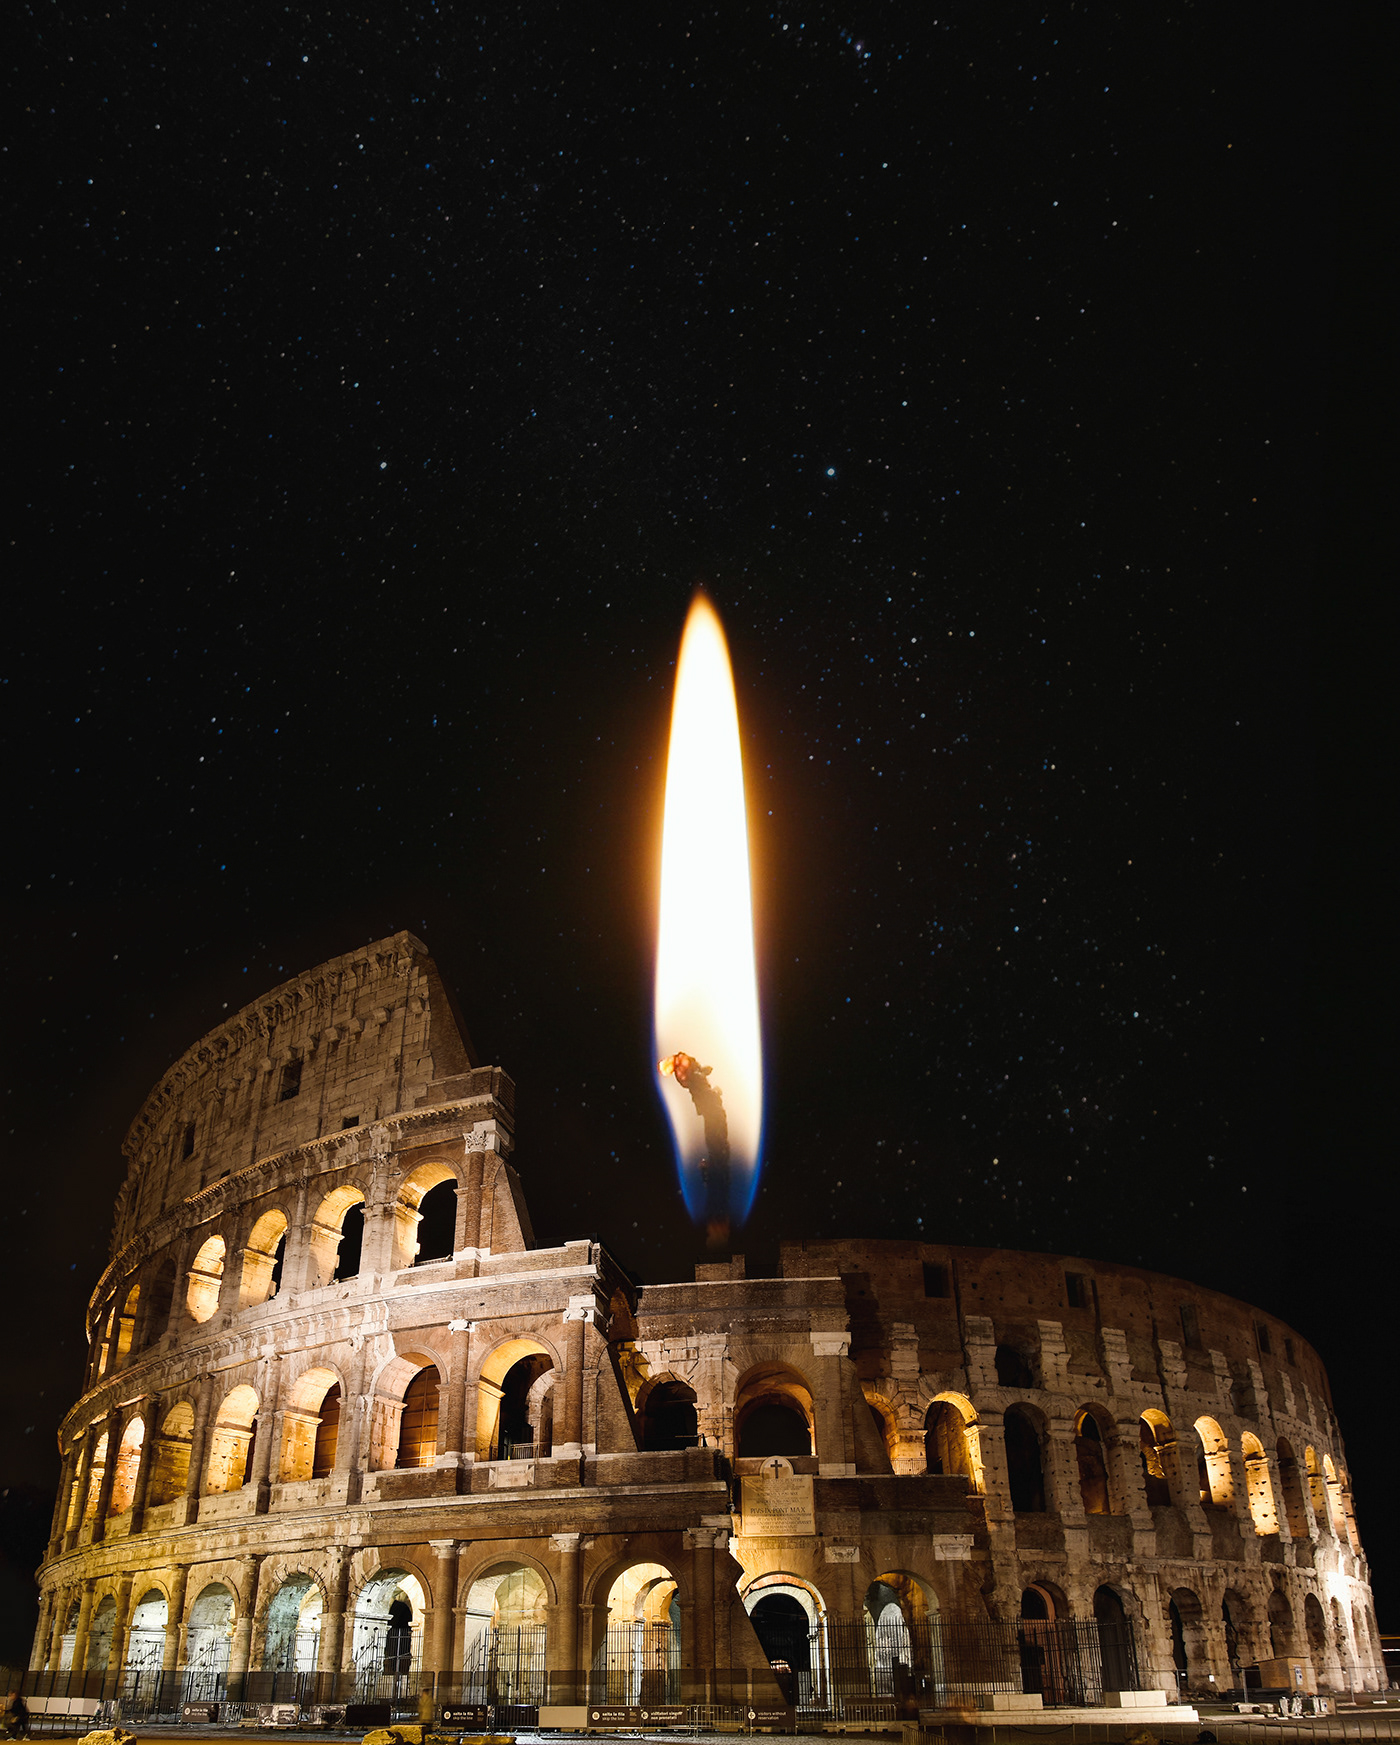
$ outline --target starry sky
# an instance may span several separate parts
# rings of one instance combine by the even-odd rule
[[[748,767],[769,1099],[765,1179],[742,1246],[760,1271],[782,1237],[843,1232],[1038,1248],[1154,1266],[1242,1296],[1290,1319],[1330,1365],[1372,1561],[1400,1543],[1372,1409],[1394,1153],[1382,1126],[1375,744],[1383,696],[1364,575],[1373,502],[1357,432],[1369,363],[1356,241],[1368,123],[1353,89],[1358,43],[1299,9],[1258,17],[1194,6],[669,8],[625,23],[559,3],[479,16],[391,1],[362,13],[191,4],[166,16],[56,4],[23,8],[11,114],[11,591],[2,675],[10,797],[6,1132],[13,1276],[31,1315],[0,1434],[8,1546],[49,1515],[56,1423],[79,1386],[85,1300],[104,1262],[125,1126],[164,1067],[221,1017],[297,971],[403,926],[422,936],[457,989],[479,1052],[517,1080],[520,1166],[542,1241],[596,1232],[642,1278],[682,1277],[697,1257],[651,1076],[649,1009],[660,792],[674,654],[693,589],[706,586],[731,637]],[[1383,1629],[1400,1598],[1387,1564],[1376,1578]]]

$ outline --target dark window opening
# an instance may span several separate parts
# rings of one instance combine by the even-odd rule
[[[643,1416],[643,1448],[648,1451],[674,1450],[695,1446],[699,1440],[695,1392],[682,1383],[672,1381],[661,1383],[647,1396]]]
[[[1087,1308],[1092,1306],[1092,1300],[1089,1277],[1079,1273],[1065,1273],[1067,1306],[1078,1308]]]
[[[167,1330],[173,1302],[175,1278],[174,1262],[167,1260],[161,1266],[151,1287],[144,1332],[144,1343],[150,1343],[162,1337]]]
[[[506,1460],[544,1454],[544,1436],[540,1436],[541,1447],[535,1447],[536,1436],[529,1417],[529,1397],[539,1378],[553,1367],[551,1359],[542,1352],[519,1359],[503,1378],[498,1422],[497,1441],[494,1458]]]
[[[359,1125],[360,1118],[358,1114],[342,1117],[342,1130],[346,1130],[354,1128]]]
[[[450,1258],[454,1251],[457,1199],[455,1178],[437,1184],[424,1195],[419,1205],[418,1246],[415,1264]]]
[[[1151,1507],[1165,1507],[1171,1504],[1170,1490],[1154,1430],[1146,1420],[1142,1420],[1139,1427],[1140,1457],[1144,1479],[1147,1503]]]
[[[1291,1338],[1285,1337],[1284,1342],[1284,1349],[1286,1361],[1291,1365],[1296,1363],[1293,1343]]]
[[[394,1600],[388,1609],[388,1628],[384,1638],[384,1674],[392,1676],[404,1676],[412,1671],[412,1608],[405,1600]]]
[[[274,1260],[270,1278],[269,1298],[277,1293],[281,1285],[286,1248],[286,1232],[284,1231],[277,1244],[274,1254]]]
[[[1040,1438],[1035,1425],[1020,1408],[1013,1407],[1005,1415],[1005,1437],[1012,1508],[1016,1513],[1044,1513],[1046,1508]]]
[[[364,1226],[364,1208],[362,1202],[357,1202],[347,1209],[342,1223],[335,1270],[333,1276],[335,1282],[357,1277],[360,1269]]]
[[[966,1428],[962,1416],[950,1402],[940,1401],[933,1404],[926,1415],[924,1441],[927,1472],[934,1475],[972,1477],[971,1466],[968,1453]]]
[[[1030,1367],[1022,1353],[1011,1345],[999,1345],[996,1350],[995,1365],[999,1384],[1004,1387],[1015,1388],[1032,1388],[1034,1383]]]
[[[951,1296],[948,1267],[940,1264],[925,1262],[922,1269],[923,1275],[924,1294],[926,1298],[946,1299]]]
[[[809,1675],[812,1667],[812,1642],[815,1632],[801,1603],[789,1594],[769,1594],[759,1600],[750,1615],[753,1626],[765,1654],[787,1696],[794,1675]]]
[[[291,1100],[299,1094],[302,1072],[302,1062],[300,1058],[294,1058],[285,1064],[282,1071],[279,1094],[279,1101]]]
[[[755,1406],[745,1418],[740,1429],[738,1458],[797,1457],[811,1455],[811,1436],[805,1417],[795,1406],[770,1401]]]
[[[182,1160],[192,1156],[195,1149],[196,1129],[195,1124],[192,1122],[186,1125],[183,1134],[181,1156]]]
[[[335,1466],[341,1410],[341,1392],[338,1382],[328,1390],[321,1404],[313,1454],[312,1479],[330,1476]]]
[[[1183,1303],[1180,1309],[1180,1319],[1186,1346],[1199,1349],[1201,1344],[1198,1314],[1196,1306],[1190,1303]]]
[[[1075,1445],[1082,1502],[1086,1514],[1106,1515],[1111,1513],[1109,1494],[1106,1455],[1099,1425],[1092,1415],[1086,1412],[1081,1416],[1076,1430]]]
[[[1269,1330],[1264,1324],[1257,1324],[1256,1333],[1259,1351],[1263,1355],[1271,1355],[1271,1342]]]

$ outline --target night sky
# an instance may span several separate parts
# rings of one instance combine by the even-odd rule
[[[702,1250],[680,1202],[650,1059],[650,980],[661,781],[674,657],[690,596],[705,585],[728,628],[746,741],[768,1071],[766,1176],[740,1247],[761,1271],[784,1235],[923,1236],[1137,1262],[1243,1296],[1291,1320],[1329,1363],[1384,1628],[1397,1628],[1397,1509],[1376,1388],[1397,1208],[1382,1037],[1380,823],[1391,787],[1371,764],[1385,690],[1367,575],[1368,296],[1359,243],[1370,127],[1346,20],[1184,5],[995,7],[663,9],[624,25],[574,5],[473,17],[434,7],[330,8],[22,9],[10,108],[10,562],[3,677],[10,807],[5,1038],[10,1330],[0,1461],[7,1556],[0,1652],[13,1652],[57,1477],[53,1429],[80,1385],[84,1303],[105,1261],[124,1129],[164,1068],[213,1024],[291,974],[401,927],[422,936],[458,993],[479,1054],[517,1080],[519,1163],[542,1242],[595,1232],[643,1279],[685,1276]]]

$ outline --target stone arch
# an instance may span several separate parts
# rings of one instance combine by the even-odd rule
[[[1194,1427],[1198,1440],[1198,1470],[1201,1503],[1226,1508],[1232,1507],[1234,1500],[1234,1484],[1227,1437],[1217,1421],[1209,1416],[1202,1416],[1195,1421]]]
[[[697,1396],[694,1388],[668,1370],[648,1379],[639,1390],[635,1406],[641,1432],[641,1444],[645,1451],[665,1451],[694,1446],[699,1440]]]
[[[1269,1593],[1266,1612],[1272,1658],[1284,1658],[1293,1654],[1295,1646],[1295,1627],[1292,1609],[1287,1596],[1281,1587],[1275,1586]]]
[[[106,1672],[112,1654],[118,1603],[114,1595],[109,1591],[101,1600],[95,1603],[90,1618],[84,1669],[89,1672]]]
[[[1292,1538],[1305,1541],[1311,1538],[1304,1499],[1301,1468],[1291,1443],[1285,1438],[1279,1438],[1276,1447],[1276,1454],[1283,1511]]]
[[[134,1601],[130,1615],[130,1627],[124,1666],[126,1670],[141,1672],[158,1672],[162,1666],[169,1613],[168,1596],[163,1584],[143,1575],[137,1579],[148,1584]]]
[[[1330,1527],[1330,1514],[1325,1483],[1319,1458],[1314,1447],[1309,1445],[1305,1448],[1304,1459],[1305,1472],[1314,1516],[1319,1532],[1327,1532]]]
[[[149,1507],[156,1507],[172,1502],[184,1493],[188,1482],[194,1423],[194,1406],[189,1400],[181,1400],[169,1409],[161,1421],[153,1450],[147,1497]]]
[[[217,1495],[240,1489],[250,1475],[256,1416],[260,1402],[256,1389],[243,1383],[229,1391],[220,1404],[210,1432],[203,1490],[203,1495]]]
[[[740,1458],[763,1458],[774,1454],[790,1458],[815,1454],[815,1415],[811,1387],[798,1370],[788,1364],[771,1363],[754,1366],[741,1377],[735,1392],[734,1431],[736,1455]]]
[[[116,1341],[113,1368],[123,1368],[131,1352],[135,1336],[136,1323],[140,1308],[141,1286],[138,1278],[133,1275],[127,1278],[114,1301],[120,1300],[121,1305],[115,1329]]]
[[[364,1579],[354,1598],[352,1607],[351,1660],[361,1678],[403,1677],[415,1673],[421,1664],[421,1648],[428,1589],[420,1573],[405,1563],[378,1569]]]
[[[205,1584],[187,1609],[185,1663],[188,1671],[209,1677],[223,1674],[227,1670],[236,1611],[236,1597],[230,1586],[218,1580]]]
[[[344,1181],[321,1198],[310,1224],[306,1281],[308,1288],[315,1288],[345,1278],[357,1276],[361,1261],[360,1240],[363,1234],[363,1219],[366,1196],[363,1187],[354,1181]],[[351,1228],[352,1213],[356,1229]]]
[[[1074,1441],[1080,1495],[1085,1513],[1091,1515],[1108,1515],[1113,1513],[1109,1474],[1109,1446],[1113,1436],[1111,1423],[1106,1414],[1091,1406],[1083,1406],[1076,1412]]]
[[[240,1283],[239,1306],[242,1310],[268,1300],[277,1292],[288,1229],[288,1220],[281,1208],[270,1208],[258,1218],[249,1232],[243,1252],[242,1273]]]
[[[1094,1591],[1092,1607],[1099,1647],[1102,1687],[1104,1691],[1123,1691],[1136,1687],[1132,1627],[1122,1593],[1113,1583],[1103,1583]]]
[[[509,1683],[527,1683],[544,1670],[545,1633],[555,1596],[554,1585],[533,1559],[498,1558],[479,1568],[464,1586],[463,1667],[473,1686],[490,1684],[495,1701],[509,1700],[513,1692],[501,1689],[502,1663],[510,1667]]]
[[[1227,1588],[1221,1600],[1221,1618],[1225,1641],[1227,1659],[1237,1686],[1242,1684],[1243,1675],[1241,1669],[1247,1658],[1252,1659],[1252,1642],[1254,1626],[1253,1611],[1245,1594],[1234,1588]]]
[[[897,1404],[870,1384],[862,1384],[863,1391],[871,1425],[888,1462],[888,1470],[894,1472],[899,1446],[899,1409]]]
[[[215,1234],[207,1238],[200,1246],[189,1269],[186,1299],[188,1312],[197,1325],[208,1321],[217,1309],[225,1264],[226,1246],[224,1236]]]
[[[287,1403],[283,1411],[283,1437],[278,1469],[281,1481],[294,1482],[326,1476],[334,1468],[343,1389],[339,1371],[321,1362],[303,1369],[290,1386]]]
[[[133,1507],[136,1481],[146,1429],[144,1418],[138,1414],[131,1417],[125,1426],[118,1446],[108,1512],[113,1517],[126,1513]]]
[[[438,1353],[420,1348],[397,1354],[380,1370],[374,1384],[370,1442],[370,1470],[388,1470],[403,1466],[432,1466],[435,1462],[438,1418],[442,1385],[447,1365]]]
[[[454,1240],[456,1227],[456,1195],[461,1189],[460,1158],[454,1159],[440,1153],[420,1162],[408,1171],[399,1183],[393,1207],[393,1251],[390,1263],[392,1271],[412,1266],[419,1257],[419,1230],[424,1214],[424,1202],[434,1190],[451,1183],[454,1200],[451,1222]]]
[[[1277,1535],[1279,1531],[1278,1512],[1266,1455],[1260,1439],[1249,1431],[1241,1434],[1240,1445],[1245,1468],[1247,1503],[1257,1536]]]
[[[1168,1595],[1167,1610],[1173,1662],[1176,1672],[1179,1691],[1185,1693],[1191,1686],[1194,1669],[1206,1666],[1209,1658],[1204,1609],[1198,1596],[1192,1589],[1176,1588]]]
[[[525,1391],[526,1396],[543,1375],[562,1373],[561,1356],[556,1348],[535,1336],[515,1335],[501,1340],[483,1355],[477,1370],[477,1419],[475,1449],[478,1460],[489,1460],[498,1456],[503,1433],[511,1428],[509,1422],[503,1425],[502,1410],[507,1380],[520,1364],[536,1360]],[[543,1409],[544,1393],[543,1389],[535,1400],[537,1423]],[[525,1417],[529,1420],[527,1396]],[[508,1436],[507,1440],[525,1440]]]
[[[1139,1454],[1147,1503],[1151,1508],[1172,1506],[1173,1499],[1169,1466],[1170,1452],[1175,1446],[1175,1437],[1169,1419],[1159,1410],[1149,1408],[1142,1413],[1139,1422]]]
[[[823,1687],[827,1666],[825,1621],[826,1607],[822,1594],[812,1583],[788,1572],[768,1572],[741,1586],[741,1599],[764,1653],[790,1705]]]
[[[143,1299],[144,1309],[142,1320],[141,1344],[144,1348],[162,1337],[169,1326],[174,1299],[176,1276],[176,1263],[173,1255],[167,1253],[156,1266],[149,1279],[149,1287]]]
[[[935,1669],[933,1663],[935,1640],[931,1625],[939,1610],[938,1595],[925,1579],[906,1570],[889,1570],[877,1576],[866,1588],[861,1615],[864,1624],[868,1657],[878,1692],[907,1700]]]
[[[647,1703],[678,1700],[682,1638],[681,1591],[678,1576],[667,1563],[633,1556],[614,1561],[593,1583],[593,1592],[604,1594],[604,1604],[594,1606],[594,1638],[591,1662],[595,1676],[605,1675],[608,1701]]]
[[[1013,1511],[1019,1513],[1046,1513],[1047,1503],[1044,1470],[1044,1425],[1041,1416],[1020,1403],[1007,1408],[1003,1418],[1009,1490]]]
[[[1304,1630],[1310,1651],[1315,1662],[1320,1662],[1325,1656],[1327,1648],[1327,1631],[1326,1618],[1321,1603],[1316,1594],[1310,1592],[1306,1594],[1303,1602]]]
[[[309,1570],[295,1569],[286,1573],[263,1607],[254,1634],[261,1637],[260,1663],[264,1671],[312,1672],[318,1665],[321,1626],[324,1613],[325,1591],[320,1577]]]
[[[84,1501],[83,1522],[96,1519],[100,1491],[108,1457],[109,1434],[104,1430],[99,1435],[95,1444],[89,1474],[88,1494]]]

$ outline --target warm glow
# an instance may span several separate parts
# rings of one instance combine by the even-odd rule
[[[747,824],[736,699],[723,630],[710,604],[700,596],[692,606],[683,637],[677,673],[666,778],[654,1018],[657,1053],[665,1062],[659,1081],[675,1138],[687,1207],[697,1220],[705,1216],[705,1188],[699,1167],[706,1154],[704,1127],[686,1083],[687,1069],[674,1070],[674,1056],[690,1056],[688,1066],[710,1067],[709,1085],[723,1096],[730,1146],[728,1211],[736,1223],[747,1215],[757,1183],[762,1120],[762,1061],[754,949]]]

